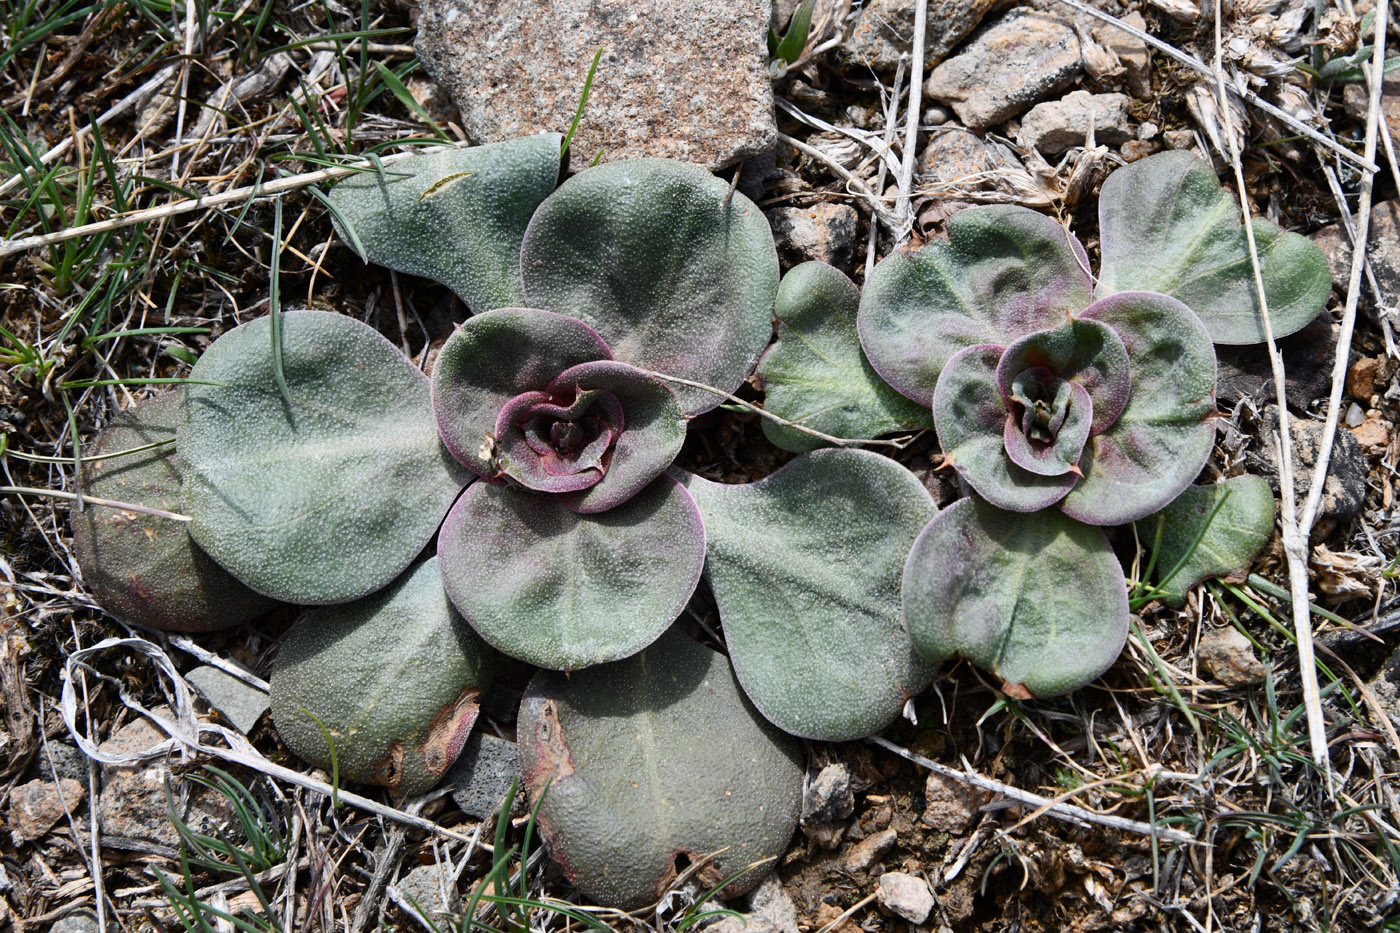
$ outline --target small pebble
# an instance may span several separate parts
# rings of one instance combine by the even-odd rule
[[[934,905],[934,899],[927,883],[921,878],[901,872],[886,872],[879,877],[877,899],[882,908],[916,925],[925,922]]]
[[[1148,121],[1142,124],[1138,127],[1137,138],[1140,140],[1151,140],[1159,133],[1160,129],[1156,123]]]

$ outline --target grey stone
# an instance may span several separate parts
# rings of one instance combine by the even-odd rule
[[[1046,156],[1057,157],[1070,148],[1084,145],[1091,124],[1098,144],[1118,146],[1134,138],[1128,111],[1129,97],[1119,93],[1097,94],[1076,90],[1059,100],[1042,102],[1033,107],[1022,120],[1021,139],[1025,146],[1036,149]]]
[[[1400,124],[1400,74],[1392,73],[1383,79],[1382,88],[1381,111],[1392,131]],[[1364,84],[1345,84],[1343,91],[1343,102],[1345,111],[1359,122],[1364,123],[1369,109],[1369,91]]]
[[[1336,432],[1318,516],[1324,522],[1343,522],[1359,514],[1364,505],[1367,487],[1368,466],[1364,452],[1351,433],[1339,425]],[[1291,417],[1290,426],[1293,437],[1292,464],[1301,484],[1309,482],[1319,454],[1326,425],[1320,421]],[[1263,476],[1270,484],[1275,496],[1279,495],[1279,482],[1271,442],[1262,439],[1246,453],[1245,464],[1248,471]],[[1261,432],[1268,438],[1277,432],[1277,410],[1271,405],[1263,414]],[[1326,530],[1321,521],[1317,534],[1325,534]]]
[[[876,899],[882,908],[916,925],[925,922],[934,905],[934,899],[927,883],[921,878],[902,872],[886,872],[879,877]]]
[[[78,910],[58,920],[50,928],[50,933],[98,933],[100,928],[96,915],[86,910]]]
[[[838,762],[826,765],[810,783],[804,796],[802,819],[804,823],[816,824],[832,822],[849,817],[854,812],[854,797],[849,770],[844,764]]]
[[[854,208],[845,204],[820,203],[806,208],[786,207],[765,211],[778,249],[783,270],[805,261],[818,261],[827,263],[849,274],[854,253],[859,216]]]
[[[746,897],[747,911],[742,918],[725,917],[705,928],[712,933],[798,933],[797,912],[794,903],[775,875],[770,874]]]
[[[102,791],[98,813],[103,835],[177,848],[180,837],[169,817],[166,787],[169,774],[163,758],[122,765],[102,765]],[[196,831],[212,835],[230,822],[234,812],[226,797],[193,782],[186,782],[187,800],[180,812],[181,818]],[[98,748],[106,755],[124,755],[145,751],[165,740],[166,736],[145,720],[141,719],[126,724]],[[178,805],[181,788],[178,779],[170,779],[171,793]],[[154,711],[157,716],[168,719],[174,715],[162,707]]]
[[[1400,201],[1391,200],[1374,206],[1372,210],[1367,255],[1382,295],[1388,303],[1400,300]],[[1310,237],[1326,254],[1335,288],[1344,292],[1349,281],[1352,252],[1350,240],[1341,224],[1337,223],[1323,228]],[[1369,286],[1362,282],[1360,307],[1374,312],[1374,300]],[[1353,218],[1353,225],[1360,221],[1358,215]]]
[[[460,913],[464,906],[457,890],[455,880],[445,865],[435,863],[428,865],[419,865],[398,881],[398,890],[405,900],[414,904],[431,919],[437,920],[444,914]]]
[[[965,783],[931,772],[926,779],[925,788],[926,805],[920,821],[936,830],[956,835],[965,832],[977,818],[978,810],[987,800],[989,794]]]
[[[1290,408],[1302,411],[1317,399],[1326,397],[1330,390],[1332,366],[1335,358],[1336,334],[1330,321],[1324,314],[1299,331],[1277,342],[1285,364],[1285,391]],[[1232,406],[1246,396],[1262,401],[1274,400],[1272,371],[1266,344],[1245,347],[1217,346],[1217,399],[1221,406]]]
[[[768,74],[766,36],[771,10],[768,0],[722,0],[701,4],[681,4],[656,0],[427,0],[422,4],[416,50],[430,74],[445,87],[460,110],[466,132],[474,142],[490,142],[547,131],[565,131],[571,124],[594,51],[604,49],[585,113],[573,142],[575,165],[587,165],[600,149],[605,160],[651,156],[679,159],[717,169],[771,148],[776,140],[772,88]]]
[[[845,870],[853,872],[866,870],[888,851],[894,844],[897,838],[897,831],[891,827],[872,834],[861,840],[852,847],[847,854],[844,863]]]
[[[1201,638],[1197,652],[1197,658],[1206,669],[1221,683],[1231,687],[1245,686],[1264,682],[1266,674],[1265,668],[1255,655],[1253,646],[1248,639],[1232,626],[1226,625],[1209,631]]]
[[[1073,28],[1056,18],[1020,7],[976,30],[965,48],[936,67],[923,88],[926,96],[950,104],[964,124],[978,130],[1002,123],[1068,87],[1080,73],[1082,65],[1078,38]]]
[[[477,730],[473,732],[458,759],[445,778],[445,786],[452,788],[452,799],[465,814],[479,820],[487,819],[508,793],[514,780],[520,775],[518,752],[515,744]]]
[[[864,8],[841,48],[839,59],[842,64],[851,67],[869,67],[878,72],[895,71],[900,57],[912,54],[916,0],[871,0]],[[928,7],[925,40],[925,68],[931,67],[941,60],[976,28],[986,14],[996,5],[995,0],[931,0]]]
[[[46,744],[39,747],[30,769],[30,777],[51,781],[55,778],[70,778],[86,785],[88,774],[88,758],[75,746],[66,742],[50,739]]]
[[[944,127],[930,133],[928,141],[916,164],[916,175],[922,187],[934,189],[933,193],[941,195],[949,191],[974,190],[982,186],[984,173],[995,167],[995,160],[990,149],[979,136],[962,127]]]
[[[185,678],[211,708],[217,711],[242,733],[249,733],[269,707],[269,698],[268,694],[215,667],[201,666],[189,672]]]

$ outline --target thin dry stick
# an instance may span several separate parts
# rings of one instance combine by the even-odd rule
[[[896,214],[904,219],[904,225],[898,237],[897,246],[908,240],[913,229],[912,209],[910,200],[914,170],[917,157],[917,138],[919,126],[924,68],[924,53],[926,37],[928,0],[919,0],[916,6],[908,103],[906,109],[906,130],[903,155],[903,161],[898,179],[898,196],[896,200]]]
[[[262,199],[323,182],[338,179],[361,172],[377,170],[377,164],[368,160],[361,160],[340,166],[263,182],[258,185],[247,186],[115,215],[107,220],[68,228],[54,233],[0,241],[0,258],[72,239],[123,228],[147,221],[160,220],[190,212],[254,198]],[[378,165],[389,165],[414,155],[418,151],[397,153],[378,159]],[[310,259],[303,256],[307,263],[311,265]]]
[[[1292,115],[1274,105],[1248,89],[1232,89],[1232,93],[1241,96],[1250,103],[1286,124],[1297,132],[1334,151],[1363,170],[1378,172],[1379,168],[1371,158],[1363,158]],[[1208,78],[1215,78],[1214,69],[1188,53],[1183,52],[1147,33],[1129,25],[1109,14],[1093,8],[1080,0],[1059,0],[1063,3],[1078,11],[1106,22],[1150,45],[1182,64]]]
[[[905,60],[901,57],[897,64],[894,81],[886,108],[886,124],[883,139],[883,151],[888,152],[893,142],[899,106],[899,93],[906,66]],[[870,226],[865,269],[867,283],[875,265],[879,234],[879,225],[872,222]],[[879,166],[875,182],[877,189],[883,189],[887,166],[883,158]]]
[[[776,134],[778,141],[792,147],[814,159],[818,160],[866,199],[875,215],[893,232],[897,234],[901,227],[900,219],[884,205],[877,194],[871,191],[863,181],[824,153],[806,143],[780,132]],[[0,246],[0,258],[6,254]]]
[[[642,371],[658,379],[699,389],[718,396],[743,407],[765,418],[790,429],[803,433],[839,447],[872,446],[886,446],[903,450],[916,435],[911,435],[905,438],[891,440],[838,438],[775,415],[756,405],[725,391],[694,381],[654,371],[642,369]]]
[[[1189,844],[1198,842],[1193,836],[1181,830],[1160,827],[1147,823],[1099,813],[1070,804],[1058,803],[1051,799],[985,777],[971,770],[958,770],[936,762],[894,744],[879,736],[871,736],[865,741],[879,746],[942,776],[960,781],[1010,798],[1026,805],[1043,809],[1047,815],[1072,823],[1092,823],[1151,837]]]

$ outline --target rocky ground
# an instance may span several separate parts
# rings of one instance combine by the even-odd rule
[[[1394,332],[1400,284],[1400,215],[1393,148],[1376,147],[1367,273],[1350,296],[1352,216],[1366,197],[1367,88],[1354,64],[1375,37],[1360,30],[1369,5],[1240,0],[1217,9],[1188,0],[1032,0],[1021,8],[979,0],[928,0],[925,36],[916,44],[916,0],[817,0],[805,49],[794,61],[771,63],[761,40],[768,4],[365,0],[361,5],[215,1],[187,8],[157,0],[0,1],[0,222],[0,405],[8,486],[71,489],[70,467],[19,454],[60,457],[148,386],[130,381],[177,377],[217,333],[268,308],[272,207],[239,189],[288,178],[280,285],[284,303],[339,310],[372,323],[427,368],[462,308],[443,286],[365,266],[334,235],[325,206],[299,178],[338,157],[414,138],[485,141],[569,126],[595,50],[602,48],[596,82],[573,146],[574,163],[648,155],[690,159],[720,171],[766,211],[786,267],[809,258],[831,262],[860,283],[873,262],[901,244],[938,237],[957,209],[984,202],[1028,205],[1068,223],[1096,259],[1098,186],[1111,168],[1166,148],[1194,150],[1234,189],[1236,147],[1250,211],[1312,238],[1328,253],[1336,289],[1325,315],[1281,344],[1299,477],[1308,477],[1321,445],[1336,359],[1342,358],[1341,423],[1308,556],[1330,774],[1312,763],[1279,534],[1256,560],[1252,578],[1196,589],[1184,610],[1143,606],[1121,660],[1097,683],[1062,700],[1012,701],[969,665],[950,665],[886,743],[965,773],[951,778],[874,743],[810,744],[807,816],[773,877],[720,922],[726,933],[983,930],[1360,930],[1400,928],[1400,763],[1395,516],[1400,388]],[[66,500],[9,493],[0,499],[2,592],[0,924],[20,930],[193,929],[196,903],[260,929],[427,928],[410,903],[464,929],[465,901],[494,863],[482,843],[520,843],[526,814],[499,829],[492,817],[514,774],[513,703],[530,672],[513,668],[487,710],[491,723],[441,790],[377,815],[254,771],[233,769],[249,796],[231,795],[193,758],[96,766],[63,720],[65,662],[105,637],[133,634],[95,608],[71,564]],[[138,632],[174,661],[164,672],[135,650],[110,649],[73,681],[71,718],[80,736],[109,757],[147,751],[165,738],[126,705],[179,706],[177,675],[196,691],[190,714],[234,729],[275,762],[299,770],[271,728],[261,683],[294,613],[282,609],[252,628],[192,639]],[[1266,350],[1246,347],[1221,354],[1219,443],[1202,481],[1249,471],[1280,482],[1269,442],[1279,411]],[[762,477],[784,461],[751,415],[716,409],[693,425],[681,465],[732,482]],[[212,851],[274,838],[278,854],[247,877],[179,861],[190,840],[166,816],[172,804]],[[685,930],[694,893],[681,891],[644,916],[594,915],[613,926]],[[898,454],[944,503],[957,494],[929,437]],[[574,896],[538,854],[524,873],[533,899]],[[1400,76],[1391,76],[1380,102],[1380,137],[1400,129]],[[564,929],[579,923],[542,903],[528,915],[531,928]],[[176,211],[182,191],[226,195],[221,203]],[[1130,576],[1137,574],[1138,545],[1126,531],[1115,541]],[[906,151],[911,79],[921,83],[913,151]],[[207,332],[100,335],[169,324]],[[1359,308],[1349,346],[1338,347],[1349,302]],[[782,31],[796,3],[778,0],[771,21]],[[703,586],[691,610],[714,616]],[[1216,70],[1237,94],[1221,105]]]

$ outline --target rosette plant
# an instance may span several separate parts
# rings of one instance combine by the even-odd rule
[[[1098,676],[1116,658],[1126,637],[1128,614],[1124,576],[1100,527],[1136,521],[1162,508],[1189,487],[1213,448],[1216,366],[1213,341],[1245,343],[1263,339],[1244,227],[1209,168],[1185,153],[1169,153],[1120,169],[1105,182],[1100,203],[1102,267],[1096,283],[1084,249],[1073,234],[1050,218],[1013,205],[971,208],[952,217],[948,240],[891,255],[874,270],[861,297],[857,326],[860,343],[874,371],[904,396],[930,409],[945,459],[976,495],[934,517],[909,555],[903,583],[905,621],[916,644],[933,661],[958,653],[998,673],[1011,691],[1041,695],[1066,692]],[[1319,312],[1329,292],[1325,261],[1312,243],[1261,220],[1255,223],[1265,289],[1278,336],[1300,328]]]

